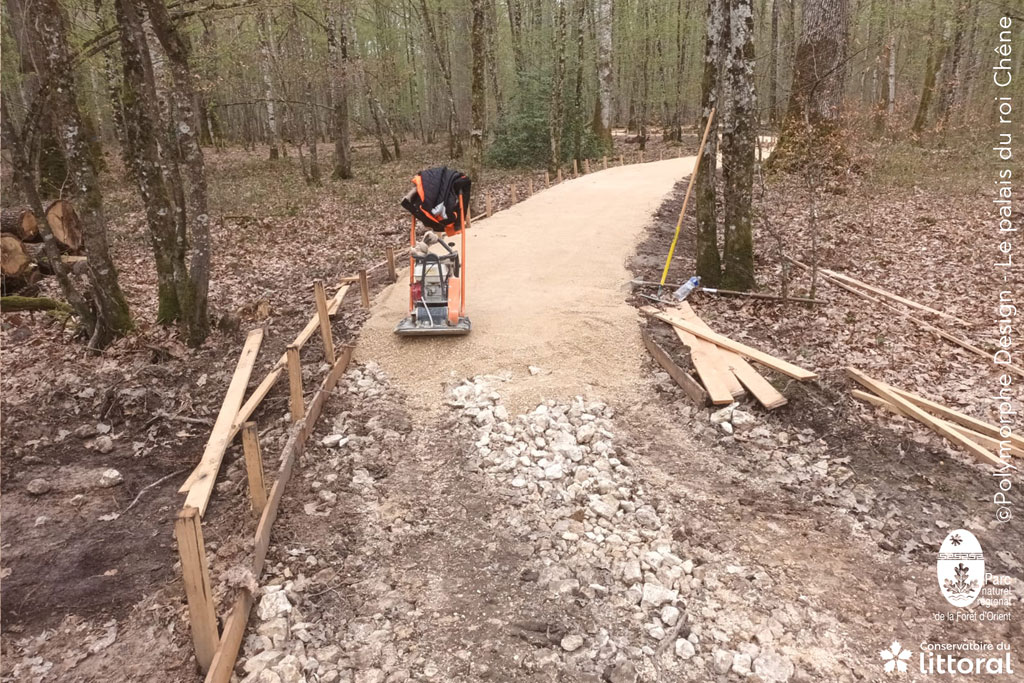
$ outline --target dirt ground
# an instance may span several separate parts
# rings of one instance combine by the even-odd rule
[[[695,297],[694,307],[711,326],[819,372],[820,380],[806,385],[771,377],[790,402],[771,414],[745,402],[753,427],[727,437],[633,344],[641,322],[628,278],[655,279],[685,190],[675,160],[611,170],[660,180],[627,213],[648,229],[579,236],[578,222],[594,223],[590,213],[559,217],[546,200],[586,189],[604,195],[598,175],[573,181],[480,223],[473,248],[487,274],[520,255],[487,251],[514,230],[517,244],[529,245],[534,230],[554,244],[581,245],[556,264],[574,275],[540,285],[560,312],[593,321],[583,346],[539,322],[527,339],[474,333],[465,341],[488,346],[485,361],[465,363],[442,343],[393,345],[382,337],[400,307],[381,281],[358,359],[327,404],[285,498],[237,672],[239,680],[267,683],[442,681],[887,681],[878,653],[896,640],[916,652],[921,641],[1006,642],[1024,648],[1019,618],[1022,535],[1018,525],[995,526],[983,514],[992,486],[982,470],[925,430],[861,406],[851,398],[840,368],[850,363],[969,411],[985,385],[972,361],[834,291],[818,290],[831,303],[815,309]],[[178,359],[172,338],[110,361],[104,381],[61,378],[47,404],[77,419],[49,422],[70,432],[27,431],[30,403],[7,402],[14,380],[5,373],[3,680],[196,680],[169,525],[177,506],[177,477],[145,493],[133,510],[124,511],[141,487],[195,460],[209,426],[159,417],[156,412],[212,419],[236,355],[240,333],[224,333],[198,357]],[[921,300],[945,284],[943,271],[913,270],[898,236],[872,229],[863,237],[849,229],[912,204],[927,212],[936,191],[852,183],[828,199],[824,255],[846,255],[831,267],[887,262],[908,278],[872,281]],[[932,618],[948,608],[935,583],[935,555],[948,530],[963,527],[978,535],[991,573],[1012,575],[1011,623],[947,625]],[[207,538],[222,615],[229,597],[224,574],[244,553],[237,541],[251,522],[244,511],[244,470],[231,452],[218,491]],[[317,252],[308,227],[330,224],[321,216],[259,223],[309,240],[310,247],[285,252],[314,260],[295,282],[347,273],[360,258],[379,257],[381,241],[340,256]],[[774,179],[758,205],[773,226],[785,226],[789,249],[806,250],[802,189],[791,179]],[[287,340],[307,315],[306,299],[275,281],[266,288],[292,305],[291,315],[272,318],[268,339]],[[490,307],[484,278],[470,291],[471,314],[494,326],[516,322],[507,287],[500,307]],[[275,393],[261,422],[271,454],[284,432],[284,399]],[[599,374],[603,364],[623,381],[586,387],[558,380],[566,367]],[[947,305],[982,328],[986,314],[959,285]],[[943,218],[963,228],[952,246],[972,254],[966,197]],[[780,263],[764,238],[757,259],[762,285],[772,290]],[[367,315],[347,306],[334,334],[352,339]],[[685,280],[693,266],[686,236],[672,278]],[[104,555],[98,539],[121,533],[120,550]],[[105,489],[95,484],[114,466],[125,481]],[[109,424],[115,450],[103,454],[102,430],[82,427]],[[33,496],[26,488],[35,477],[51,482],[51,492]],[[7,328],[4,363],[28,364],[28,352],[10,356]],[[584,306],[587,296],[606,303],[612,318]],[[876,199],[877,212],[859,213],[867,195]],[[45,583],[30,575],[50,561]],[[555,376],[529,374],[531,363]]]

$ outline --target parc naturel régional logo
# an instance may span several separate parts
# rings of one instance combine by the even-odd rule
[[[979,542],[972,532],[963,529],[959,529],[950,532],[941,545],[937,563],[937,574],[940,590],[949,603],[956,607],[966,607],[973,603],[981,592],[985,574],[985,565],[984,556]]]

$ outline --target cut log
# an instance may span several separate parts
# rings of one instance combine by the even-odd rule
[[[80,219],[69,201],[65,200],[56,200],[49,205],[46,210],[46,218],[55,239],[66,251],[76,254],[81,251],[84,243]]]
[[[665,351],[653,338],[647,328],[641,328],[642,338],[647,348],[655,360],[699,407],[705,407],[708,397],[703,387],[683,369],[671,359]]]
[[[40,273],[44,275],[51,275],[55,274],[55,270],[51,261],[45,250],[45,246],[41,242],[36,244],[25,244],[25,248],[38,268]],[[70,272],[77,275],[83,274],[87,263],[87,257],[78,255],[62,254],[61,261]]]
[[[36,218],[33,212],[26,208],[3,209],[0,213],[0,232],[11,234],[26,242],[35,242],[41,239]]]
[[[0,313],[7,313],[31,311],[51,311],[71,312],[72,308],[65,303],[46,297],[4,296],[0,298]]]
[[[21,281],[25,280],[35,269],[35,265],[22,240],[12,234],[4,233],[0,235],[0,270],[5,278],[9,278]]]

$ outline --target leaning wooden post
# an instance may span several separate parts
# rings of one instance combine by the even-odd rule
[[[366,269],[361,269],[358,275],[363,308],[369,309],[370,305],[369,291],[367,273]]]
[[[257,516],[261,515],[267,501],[261,450],[256,422],[250,421],[243,424],[242,431],[243,448],[247,472],[251,506],[253,511]]]
[[[545,187],[550,187],[550,173],[549,171],[545,171]]]
[[[324,346],[325,352],[325,357],[328,363],[332,365],[335,363],[335,353],[332,334],[331,324],[324,287],[322,280],[317,279],[314,283],[314,288],[317,312],[319,320],[319,325]]]
[[[397,274],[394,248],[391,246],[386,246],[386,258],[389,277],[391,281],[397,281]]]
[[[298,422],[303,418],[305,413],[303,394],[301,366],[300,361],[300,347],[294,344],[288,346],[286,353],[289,377],[290,391],[290,411],[292,422]]]
[[[492,208],[492,202],[490,194],[486,194],[485,197],[485,205],[486,217],[490,217],[493,213]]]
[[[211,664],[219,643],[219,634],[208,565],[201,526],[201,518],[198,508],[187,506],[180,511],[175,524],[175,532],[182,569],[184,584],[189,610],[189,616],[196,659],[201,669],[205,672]]]
[[[532,176],[528,178],[528,196],[532,196],[533,193],[534,195],[534,181],[532,177]]]
[[[607,155],[603,155],[602,160],[602,167],[605,171],[608,167],[608,159]]]

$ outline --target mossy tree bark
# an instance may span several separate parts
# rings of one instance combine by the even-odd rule
[[[717,287],[721,281],[721,261],[718,245],[717,228],[716,189],[719,116],[715,111],[719,104],[719,78],[726,27],[725,14],[725,0],[708,0],[707,6],[705,50],[702,83],[702,130],[707,128],[709,119],[714,114],[700,161],[700,171],[696,179],[696,272],[706,286]]]

